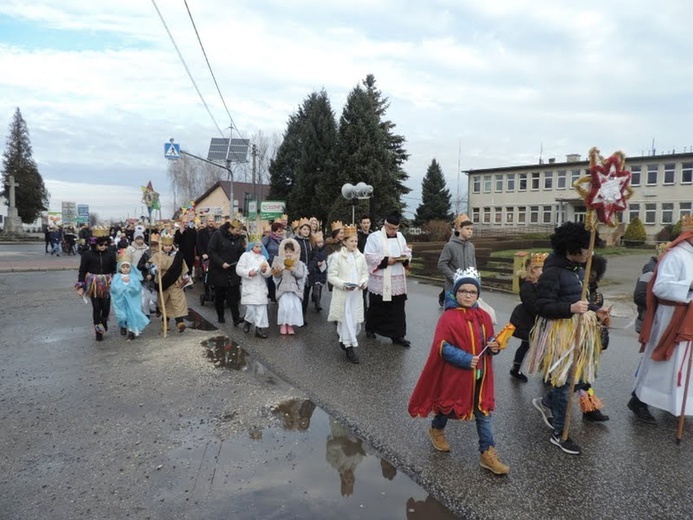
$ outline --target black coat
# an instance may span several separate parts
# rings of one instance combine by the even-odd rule
[[[245,251],[245,240],[243,236],[235,236],[231,234],[227,228],[223,227],[213,234],[209,242],[207,253],[210,259],[208,277],[208,283],[213,286],[218,287],[223,287],[236,286],[240,284],[240,278],[236,272],[236,265],[241,256]],[[231,264],[227,270],[221,266],[225,263]]]
[[[215,227],[210,228],[206,226],[197,232],[197,242],[196,240],[197,255],[201,257],[203,255],[208,253],[208,247],[210,239],[217,230]]]
[[[545,261],[543,272],[537,284],[537,292],[536,309],[538,315],[550,319],[566,319],[572,316],[570,308],[573,303],[580,301],[582,293],[582,285],[584,277],[584,268],[582,264],[573,263],[566,258],[559,256],[552,252]],[[590,310],[596,310],[596,306],[590,305]]]
[[[516,327],[513,336],[523,340],[529,340],[529,334],[534,325],[536,316],[537,284],[527,280],[521,282],[520,291],[520,295],[521,303],[516,306],[511,315],[510,319],[510,323]]]
[[[115,274],[117,266],[116,254],[108,249],[101,251],[96,251],[95,249],[91,249],[83,254],[81,258],[78,279],[79,282],[84,282],[87,273],[96,274]]]
[[[195,262],[197,235],[197,230],[194,228],[187,227],[182,230],[177,230],[174,235],[174,243],[178,246],[178,250],[182,253],[184,259],[189,270],[191,270]]]

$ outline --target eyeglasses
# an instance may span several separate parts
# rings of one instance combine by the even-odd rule
[[[460,290],[459,291],[458,289],[457,294],[461,294],[464,296],[473,296],[478,294],[478,291]]]

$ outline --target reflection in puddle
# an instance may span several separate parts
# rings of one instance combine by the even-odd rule
[[[310,420],[314,411],[316,406],[312,401],[305,399],[292,399],[281,403],[273,408],[271,411],[282,419],[282,427],[286,430],[291,430],[304,431],[308,429],[310,425]]]
[[[188,315],[185,319],[187,320],[186,327],[196,330],[211,331],[218,330],[218,328],[211,323],[194,310],[190,308],[188,310]]]

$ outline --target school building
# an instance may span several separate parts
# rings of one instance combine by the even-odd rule
[[[565,162],[557,162],[553,159],[538,164],[473,170],[467,171],[469,183],[468,189],[470,210],[473,222],[483,229],[497,229],[532,231],[550,230],[566,221],[583,221],[586,213],[586,208],[583,200],[572,186],[575,181],[588,173],[589,161],[581,159],[580,154],[567,155]],[[682,215],[691,213],[693,201],[693,152],[632,157],[626,156],[625,168],[632,172],[631,185],[634,193],[628,204],[628,210],[619,216],[621,232],[633,217],[637,216],[644,222],[649,241],[654,239],[655,235],[666,225],[676,223]],[[604,229],[599,231],[604,238]]]

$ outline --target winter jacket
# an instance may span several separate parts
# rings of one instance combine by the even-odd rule
[[[326,263],[322,265],[325,269],[321,271],[319,264],[322,262],[326,262],[327,257],[325,247],[324,244],[321,248],[313,247],[313,259],[309,267],[309,282],[311,286],[318,283],[325,285],[327,281],[327,267]]]
[[[205,254],[208,254],[208,245],[211,238],[217,230],[214,226],[211,230],[208,226],[206,226],[197,232],[196,247],[197,253],[200,257]]]
[[[213,234],[210,240],[207,253],[210,260],[208,276],[208,283],[213,286],[218,287],[223,287],[236,286],[240,284],[240,278],[236,271],[236,266],[241,256],[245,251],[245,246],[244,237],[240,235],[236,236],[231,234],[229,228],[222,226],[217,232]],[[226,270],[222,267],[225,262],[231,266]]]
[[[343,321],[345,313],[345,303],[347,294],[345,283],[350,282],[352,278],[352,268],[349,262],[348,253],[344,246],[339,252],[335,253],[329,265],[327,278],[329,283],[333,286],[332,298],[329,310],[328,321]],[[352,282],[362,286],[368,283],[368,268],[364,255],[357,249],[354,253],[354,258],[356,265],[356,269],[358,278]],[[357,323],[363,322],[364,318],[363,298],[359,296],[356,311]]]
[[[564,256],[559,256],[553,251],[547,258],[544,265],[543,272],[537,284],[537,294],[536,307],[538,315],[550,319],[566,319],[572,316],[570,308],[573,303],[580,301],[582,294],[582,286],[584,275],[584,265],[571,262]],[[597,310],[596,305],[590,304],[590,310]]]
[[[445,277],[445,291],[451,291],[453,284],[455,271],[458,269],[465,269],[469,267],[477,268],[475,253],[475,246],[468,240],[463,240],[453,234],[449,241],[445,245],[441,253],[437,264],[440,271]]]
[[[302,302],[303,298],[303,293],[307,276],[307,268],[300,260],[296,259],[293,272],[288,269],[283,269],[279,276],[272,276],[276,287],[276,299],[279,300],[282,295],[286,293],[293,293],[297,295]],[[293,242],[295,251],[299,252],[299,246],[295,239],[289,238],[283,240],[279,246],[279,253],[275,258],[272,266],[284,265],[284,246],[288,241]]]
[[[81,258],[78,278],[78,282],[83,283],[87,273],[94,274],[115,274],[117,266],[116,256],[113,252],[107,249],[103,251],[98,251],[91,249],[83,254]]]
[[[536,317],[537,283],[526,280],[521,282],[520,291],[520,295],[521,303],[516,306],[513,311],[510,318],[510,323],[516,327],[513,336],[523,340],[529,341],[529,334],[534,325]]]
[[[279,245],[283,239],[272,233],[271,234],[262,238],[262,242],[266,249],[269,255],[269,262],[271,266],[275,258],[279,253]]]
[[[638,332],[646,311],[646,291],[648,283],[653,276],[654,270],[657,264],[657,257],[651,257],[650,261],[643,267],[642,274],[638,279],[636,283],[633,295],[634,302],[637,307],[636,331]]]
[[[265,279],[272,275],[266,258],[261,254],[256,254],[252,250],[244,253],[240,258],[236,267],[236,272],[241,278],[241,304],[246,305],[260,305],[268,303],[268,290],[267,283]],[[267,264],[267,268],[264,273],[260,270],[263,264]],[[252,277],[248,274],[253,270],[257,273]]]

